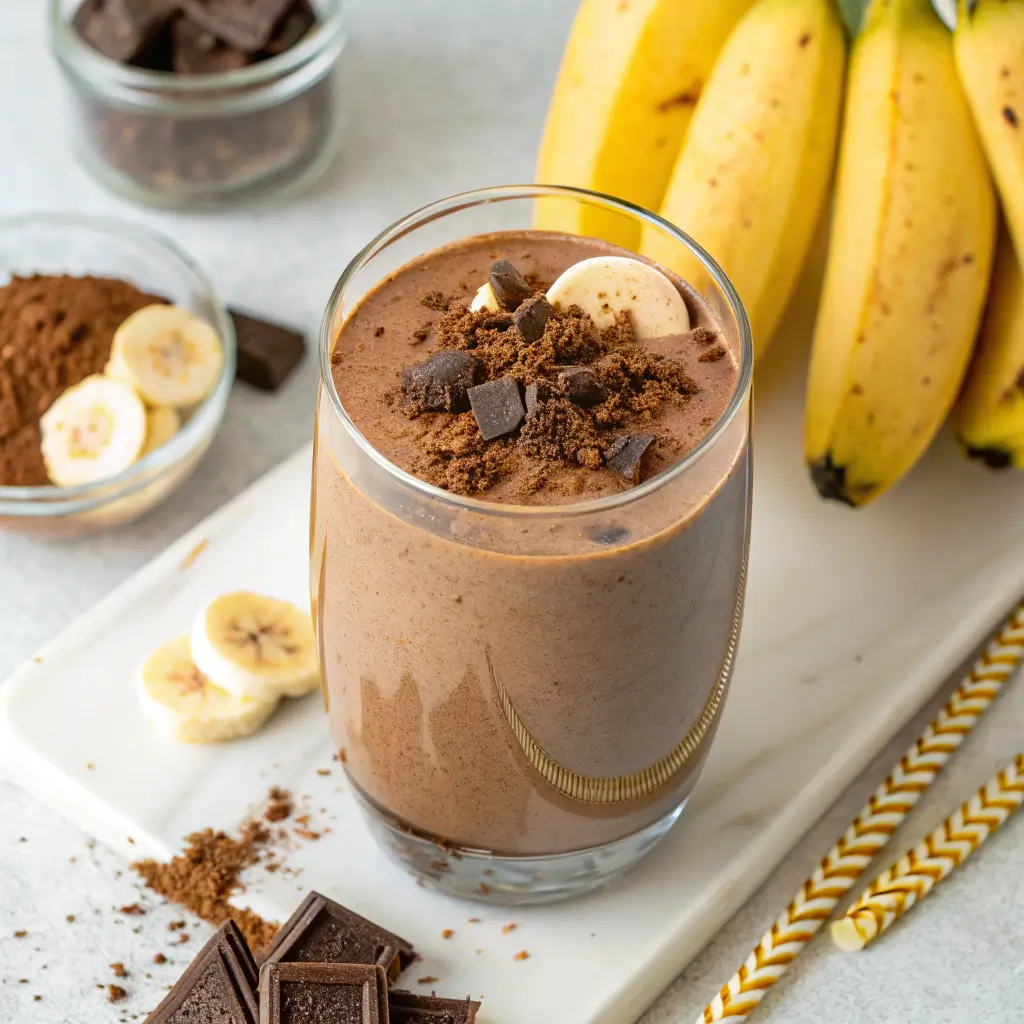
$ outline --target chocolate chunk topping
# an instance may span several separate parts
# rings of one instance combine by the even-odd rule
[[[394,991],[389,998],[390,1024],[475,1024],[480,1004],[469,999],[461,1000],[446,999],[433,996],[421,996],[402,991]]]
[[[537,343],[543,335],[545,327],[548,321],[554,314],[555,310],[545,297],[540,296],[526,300],[519,305],[514,314],[514,322],[524,340],[529,344]]]
[[[292,0],[177,0],[192,21],[213,33],[224,42],[243,51],[253,54],[267,46],[277,26],[292,4]]]
[[[237,378],[263,390],[276,391],[290,375],[304,356],[306,348],[305,337],[298,331],[230,309],[229,311],[235,327],[237,342]]]
[[[407,410],[413,414],[428,411],[461,412],[469,409],[468,393],[477,379],[478,363],[473,357],[462,351],[442,351],[430,357],[424,362],[407,368],[403,373],[403,384]]]
[[[74,16],[73,25],[79,36],[101,53],[117,62],[128,62],[138,57],[170,19],[177,9],[177,0],[85,0]]]
[[[266,963],[289,962],[376,965],[384,969],[392,979],[413,960],[413,948],[408,942],[314,891],[303,902],[292,916],[279,930],[267,954]]]
[[[236,925],[227,921],[203,948],[168,995],[146,1019],[146,1024],[191,1024],[196,1021],[215,1021],[219,1024],[257,1024],[258,1014],[256,999],[257,976],[254,962],[245,941]]]
[[[380,967],[316,963],[267,963],[261,971],[259,984],[260,998],[260,1021],[264,1024],[389,1024],[389,1012],[386,974]]]
[[[503,259],[492,264],[489,276],[489,282],[499,305],[508,311],[513,312],[525,301],[532,297],[533,291],[529,284],[511,262]]]
[[[635,484],[639,482],[641,460],[645,452],[654,439],[652,435],[625,435],[615,440],[605,453],[605,462],[607,466],[623,477]]]
[[[173,70],[180,74],[212,74],[234,71],[253,63],[252,57],[244,52],[220,42],[214,34],[184,17],[175,18],[172,26],[173,54]]]
[[[512,433],[523,421],[525,413],[519,390],[519,385],[513,378],[505,377],[469,389],[468,395],[471,406],[482,436],[487,441]]]
[[[537,383],[531,383],[525,387],[525,408],[526,412],[525,417],[526,421],[530,421],[536,414],[539,402],[539,389]]]
[[[606,396],[605,390],[598,381],[596,373],[590,367],[574,366],[562,369],[559,373],[559,380],[565,394],[573,403],[582,407],[589,407],[602,401]]]

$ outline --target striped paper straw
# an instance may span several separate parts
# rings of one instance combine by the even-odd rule
[[[696,1024],[710,1024],[730,1018],[743,1020],[757,1005],[828,918],[844,895],[851,889],[968,734],[1024,658],[1024,600],[986,648],[949,702],[885,780],[755,949],[699,1017]]]
[[[1024,754],[1020,754],[1015,761],[994,777],[941,826],[893,865],[874,882],[844,916],[831,925],[832,939],[842,950],[853,951],[861,950],[922,899],[944,878],[958,867],[1024,803]]]

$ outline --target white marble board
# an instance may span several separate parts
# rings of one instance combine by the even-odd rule
[[[304,449],[182,539],[42,650],[0,690],[0,755],[10,778],[128,857],[171,855],[188,832],[210,825],[230,830],[247,817],[274,782],[311,797],[315,828],[328,824],[332,832],[295,850],[288,863],[304,872],[295,880],[266,875],[244,897],[259,913],[281,920],[296,905],[299,886],[319,889],[411,939],[426,958],[402,980],[415,989],[417,976],[433,975],[442,994],[484,996],[483,1020],[492,1024],[615,1024],[633,1020],[741,904],[806,829],[1024,591],[1024,477],[991,475],[962,462],[945,438],[908,481],[876,506],[857,513],[818,502],[800,464],[803,353],[796,347],[771,359],[757,386],[754,525],[747,611],[736,674],[721,731],[702,781],[680,825],[640,869],[605,891],[570,904],[507,913],[449,900],[418,887],[375,849],[340,778],[316,697],[290,707],[253,739],[217,748],[183,748],[154,735],[136,711],[132,690],[133,669],[155,644],[187,630],[199,604],[219,592],[246,586],[305,602],[310,450]]]

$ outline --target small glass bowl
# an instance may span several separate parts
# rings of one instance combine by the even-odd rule
[[[339,61],[346,40],[341,0],[311,0],[319,22],[293,49],[238,70],[216,74],[184,75],[140,69],[117,63],[92,48],[78,36],[71,23],[83,0],[50,0],[50,34],[54,54],[69,86],[72,141],[79,160],[103,185],[128,200],[148,205],[179,208],[203,208],[301,190],[323,174],[338,153],[344,128]]]
[[[73,537],[134,520],[164,499],[188,478],[208,448],[223,417],[235,375],[236,343],[233,325],[204,272],[172,242],[139,225],[113,219],[71,214],[44,214],[0,219],[0,284],[6,284],[13,275],[64,274],[120,278],[149,293],[160,295],[211,323],[221,337],[225,351],[221,375],[210,395],[194,410],[172,440],[145,456],[122,473],[97,483],[71,487],[45,486],[32,487],[0,486],[0,528],[43,536]]]

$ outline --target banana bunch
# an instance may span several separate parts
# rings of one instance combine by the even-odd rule
[[[51,481],[58,486],[84,485],[115,476],[171,439],[181,427],[181,410],[197,405],[213,390],[223,367],[223,344],[213,327],[184,309],[169,305],[151,305],[127,317],[115,333],[109,359],[103,374],[93,374],[63,393],[40,420],[42,455]]]
[[[987,292],[995,239],[996,203],[985,160],[957,72],[952,38],[928,0],[872,0],[851,54],[827,268],[813,341],[807,396],[805,443],[811,477],[823,497],[857,506],[866,505],[903,476],[927,449],[954,403],[970,359]]]
[[[158,648],[141,666],[136,681],[137,698],[143,715],[163,734],[182,742],[197,743],[222,742],[252,734],[266,722],[283,697],[300,697],[319,688],[315,637],[310,616],[287,601],[243,591],[222,595],[200,609],[190,637],[180,637]]]

